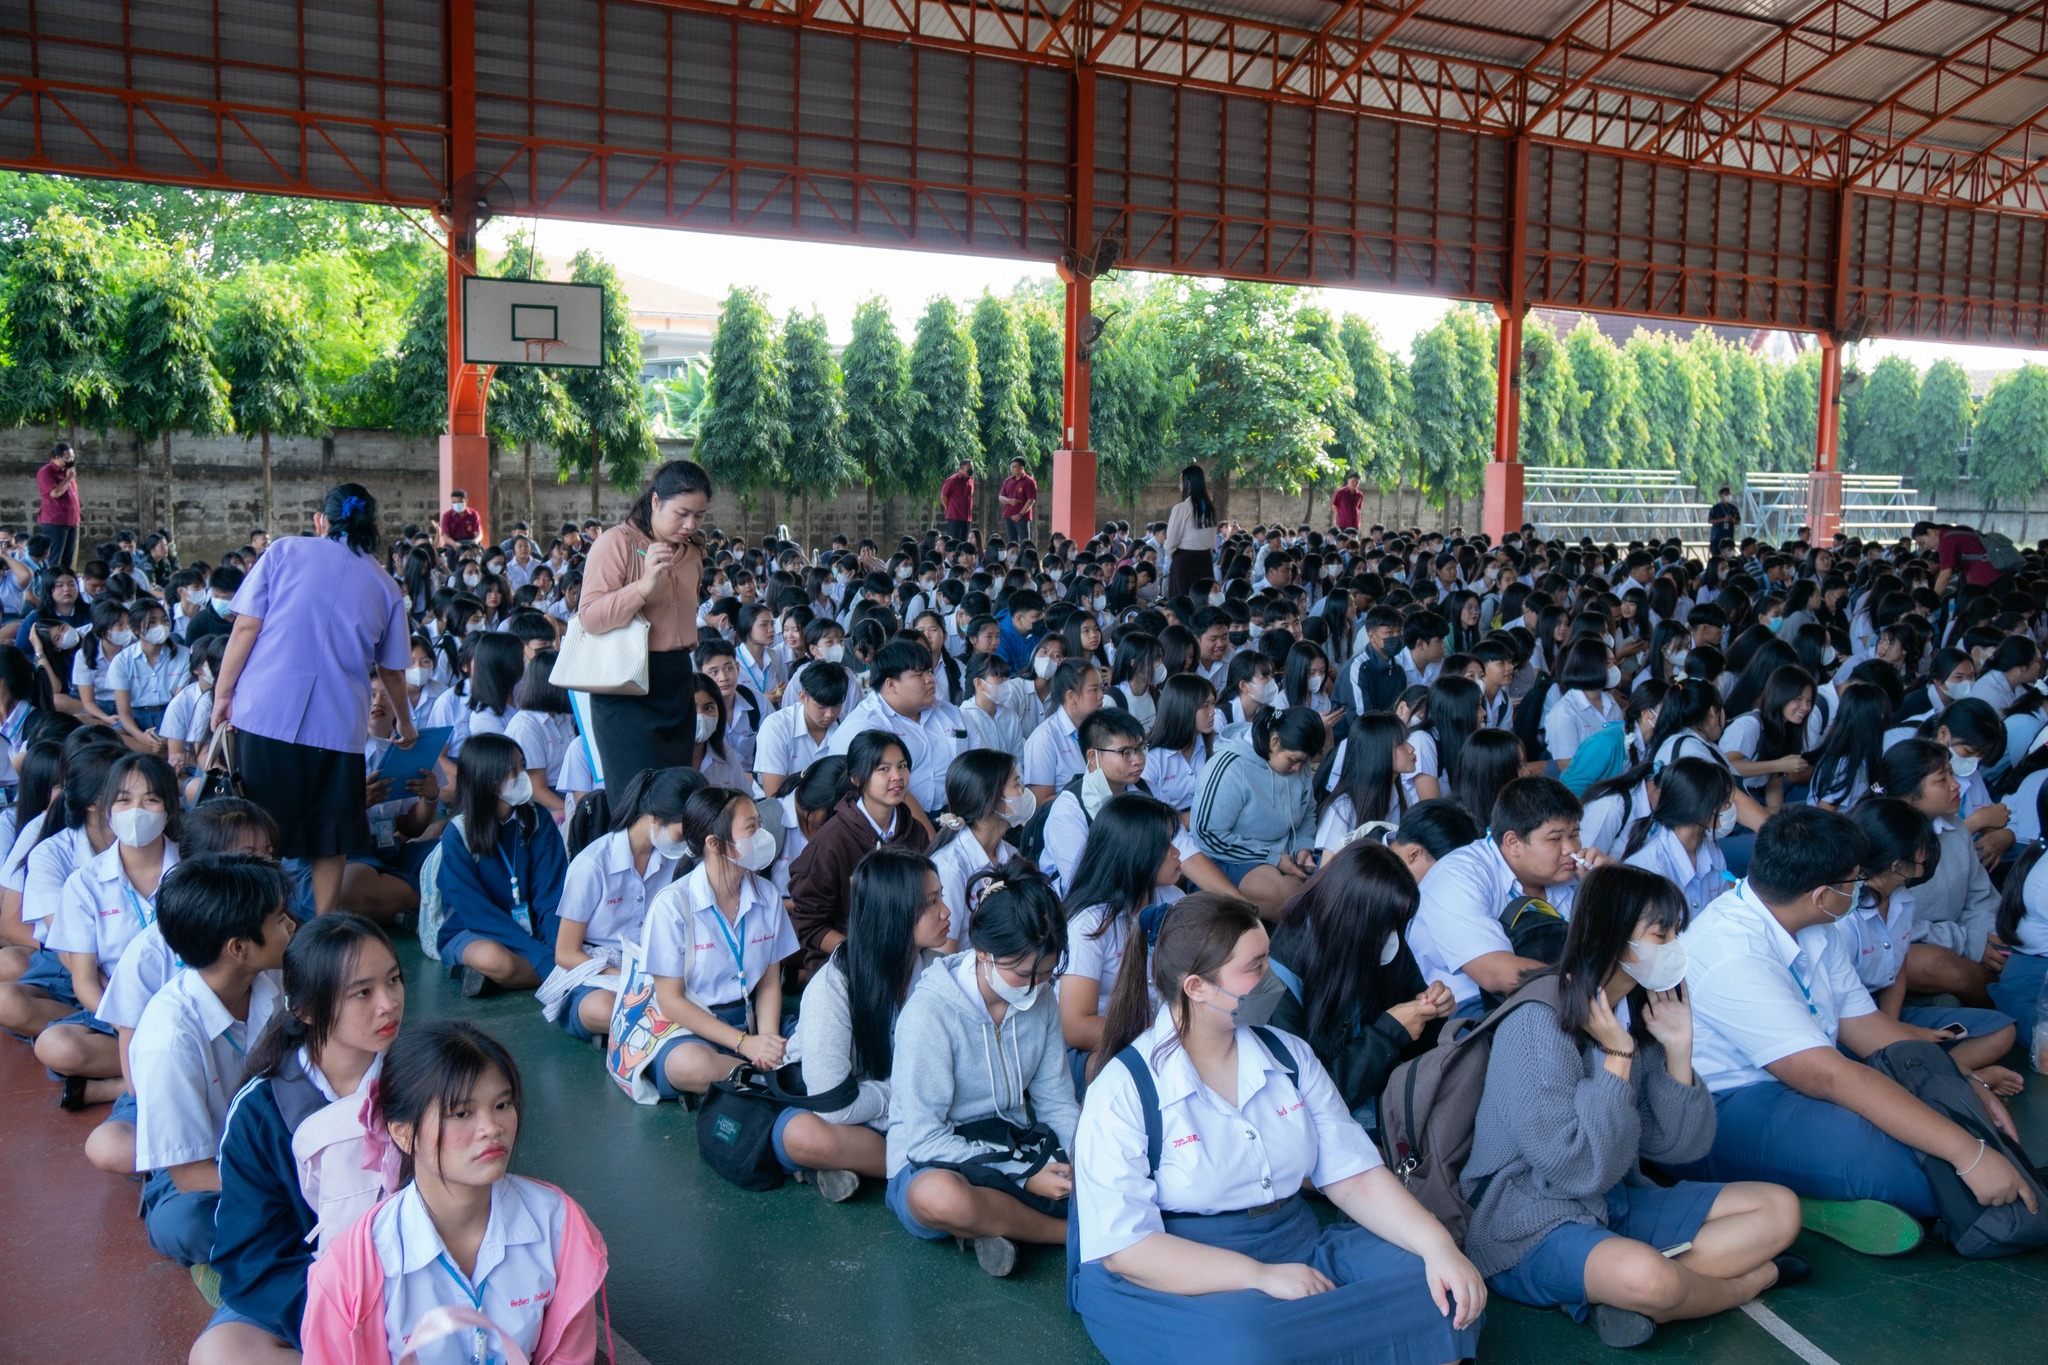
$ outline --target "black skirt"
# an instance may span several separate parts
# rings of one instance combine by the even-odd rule
[[[695,665],[688,649],[649,653],[649,692],[641,697],[595,694],[590,696],[590,716],[606,791],[616,794],[644,769],[691,765],[694,756],[696,717],[694,694]]]
[[[315,858],[344,855],[362,850],[372,842],[365,809],[366,760],[362,753],[331,750],[237,731],[232,738],[235,768],[245,796],[270,814],[279,826],[280,840],[275,854],[281,858]]]
[[[1215,555],[1209,551],[1182,549],[1173,552],[1169,562],[1169,573],[1166,591],[1168,597],[1191,593],[1198,582],[1215,576]]]

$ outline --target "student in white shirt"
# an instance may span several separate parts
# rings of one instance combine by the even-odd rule
[[[165,746],[165,757],[181,778],[197,772],[211,734],[212,685],[228,637],[223,635],[205,635],[187,651],[187,682],[173,695],[156,729]]]
[[[1420,882],[1420,907],[1409,932],[1409,942],[1425,980],[1446,982],[1457,1000],[1456,1016],[1476,1016],[1484,1011],[1483,993],[1497,998],[1511,994],[1524,974],[1549,964],[1518,955],[1499,917],[1513,900],[1524,895],[1539,897],[1568,921],[1579,871],[1609,861],[1598,849],[1581,851],[1579,828],[1582,811],[1577,798],[1555,778],[1531,777],[1508,783],[1495,802],[1488,837],[1456,851],[1437,862]]]
[[[1078,1092],[1082,1087],[1086,1062],[1101,1043],[1108,1001],[1127,950],[1146,951],[1166,908],[1181,898],[1182,857],[1176,845],[1186,836],[1170,806],[1140,792],[1125,792],[1104,802],[1095,814],[1085,849],[1068,878],[1073,887],[1062,899],[1068,918],[1068,961],[1056,984],[1063,1035]]]
[[[1562,656],[1557,673],[1558,697],[1543,718],[1544,737],[1551,757],[1561,772],[1568,767],[1580,744],[1606,725],[1622,723],[1625,714],[1609,693],[1622,682],[1605,641],[1587,635],[1571,642]]]
[[[885,1178],[888,1113],[896,1021],[916,979],[949,942],[949,915],[932,860],[904,848],[883,848],[868,857],[855,869],[850,886],[851,915],[848,935],[804,989],[795,1037],[806,1093],[818,1097],[852,1080],[857,1086],[845,1105],[822,1113],[785,1108],[770,1131],[775,1154],[787,1171],[812,1171],[812,1182],[829,1202],[843,1202],[858,1189],[860,1177]]]
[[[535,804],[550,814],[558,825],[566,821],[569,811],[564,795],[563,762],[571,745],[576,741],[577,732],[567,691],[552,683],[550,676],[558,655],[554,649],[542,648],[529,660],[517,694],[518,708],[507,723],[504,734],[521,748],[523,765],[532,782]]]
[[[868,674],[872,693],[846,714],[828,746],[828,752],[846,754],[856,735],[872,729],[892,733],[903,743],[911,763],[911,795],[927,815],[943,808],[945,772],[954,757],[967,746],[965,722],[957,710],[936,700],[931,655],[924,645],[907,640],[891,640],[878,651]]]
[[[806,664],[801,671],[803,695],[798,705],[784,707],[764,717],[756,742],[754,774],[764,796],[775,797],[792,784],[829,745],[839,723],[848,689],[845,671],[832,664]]]
[[[555,966],[537,994],[545,1014],[571,1036],[585,1042],[606,1037],[624,945],[640,943],[649,904],[670,884],[689,851],[681,829],[688,797],[706,784],[693,769],[643,769],[617,798],[610,830],[585,846],[569,863],[556,913]]]
[[[729,788],[706,787],[689,796],[681,824],[682,839],[702,858],[696,868],[661,892],[648,909],[645,931],[646,962],[661,1016],[675,1025],[651,1057],[652,1077],[663,1099],[699,1094],[730,1073],[737,1058],[771,1071],[783,1064],[785,1049],[780,963],[799,948],[781,897],[761,875],[775,858],[773,836],[760,826],[759,810],[748,796]]]
[[[1110,1365],[1151,1365],[1195,1359],[1295,1361],[1345,1357],[1449,1362],[1475,1354],[1487,1290],[1478,1272],[1383,1162],[1305,1043],[1259,1026],[1284,988],[1267,967],[1268,938],[1253,906],[1239,899],[1197,895],[1168,911],[1150,958],[1126,953],[1084,1108],[1075,1175],[1073,1303]],[[1351,1218],[1324,1226],[1299,1191],[1309,1181]]]
[[[188,651],[172,639],[167,616],[160,604],[150,601],[137,604],[130,615],[137,640],[115,656],[108,669],[107,685],[124,734],[135,748],[162,754],[165,744],[158,732],[165,710],[176,693],[190,678]]]
[[[129,1051],[136,1091],[135,1169],[147,1177],[141,1201],[151,1246],[187,1267],[211,1261],[220,1180],[217,1160],[230,1104],[240,1086],[246,1053],[283,999],[279,971],[296,923],[290,912],[291,882],[274,861],[245,854],[205,854],[167,872],[160,896],[160,924],[166,945],[184,964],[144,1008]]]
[[[1728,722],[1718,742],[1722,752],[1747,789],[1770,810],[1781,806],[1792,789],[1807,782],[1812,773],[1805,757],[1808,720],[1813,708],[1814,686],[1811,675],[1794,664],[1774,669],[1766,678],[1756,709]]]
[[[1096,839],[1092,820],[1109,800],[1130,790],[1152,795],[1144,776],[1147,759],[1144,736],[1134,715],[1117,708],[1102,708],[1082,722],[1079,737],[1087,769],[1077,783],[1070,783],[1053,798],[1043,827],[1044,847],[1038,860],[1055,890],[1064,895],[1071,886],[1086,847]],[[1177,829],[1174,838],[1184,877],[1202,889],[1234,895],[1235,889],[1216,862],[1202,851],[1196,837],[1185,829]]]
[[[1418,760],[1409,730],[1398,718],[1386,712],[1367,712],[1352,720],[1321,788],[1315,845],[1327,857],[1356,829],[1373,821],[1397,824],[1412,802],[1409,784]]]
[[[555,1186],[508,1174],[524,1107],[519,1073],[505,1047],[467,1022],[435,1020],[402,1030],[385,1058],[380,1095],[391,1140],[402,1154],[406,1187],[361,1218],[309,1272],[302,1338],[307,1360],[398,1359],[432,1339],[418,1329],[426,1315],[440,1308],[476,1310],[531,1360],[568,1362],[594,1359],[598,1347],[597,1306],[607,1262],[604,1242],[578,1205]],[[458,1358],[503,1357],[503,1346],[478,1341]],[[479,1334],[464,1326],[465,1342]]]
[[[1682,937],[1690,963],[1686,981],[1695,1023],[1694,1066],[1717,1099],[1717,1131],[1708,1157],[1673,1169],[1684,1180],[1769,1180],[1829,1207],[1808,1206],[1806,1225],[1871,1254],[1895,1255],[1911,1249],[1923,1235],[1917,1220],[1939,1214],[1922,1155],[1950,1163],[1981,1204],[2035,1203],[2033,1192],[2007,1159],[1880,1073],[1853,1059],[1920,1035],[1877,1009],[1831,926],[1856,904],[1865,840],[1849,817],[1799,804],[1775,814],[1759,833],[1746,880],[1708,907]],[[1977,1095],[1995,1123],[2010,1133],[2012,1122],[1988,1088]]]
[[[1050,689],[1056,707],[1025,741],[1020,763],[1024,782],[1041,804],[1049,803],[1060,789],[1085,770],[1078,733],[1081,723],[1101,706],[1103,696],[1100,669],[1087,658],[1069,658],[1056,672]]]
[[[1132,627],[1125,630],[1118,640],[1114,662],[1104,697],[1105,703],[1130,710],[1148,730],[1156,720],[1158,690],[1168,677],[1157,637]]]
[[[970,917],[966,889],[975,876],[1009,859],[1004,835],[1030,821],[1037,810],[1037,799],[1023,783],[1017,765],[1007,752],[974,748],[961,753],[951,764],[946,779],[947,811],[938,818],[939,833],[928,850],[948,909],[947,951],[954,951],[967,937]]]
[[[1217,705],[1215,689],[1203,678],[1191,672],[1170,676],[1160,688],[1158,713],[1146,736],[1148,784],[1155,795],[1177,809],[1185,826],[1199,788],[1201,773],[1216,749]]]
[[[1000,750],[1018,759],[1023,751],[1024,737],[1016,712],[1005,700],[1012,682],[1010,665],[996,652],[977,652],[967,658],[963,667],[963,682],[968,694],[959,709],[965,722],[969,748]]]
[[[121,1072],[114,1028],[94,1017],[106,984],[128,943],[157,919],[156,900],[161,880],[178,861],[177,837],[182,823],[175,779],[166,763],[155,755],[130,753],[111,764],[97,803],[114,840],[68,877],[45,944],[66,966],[80,1012],[49,1026],[35,1039],[38,1061],[65,1080],[65,1102],[113,1099]]]
[[[1649,781],[1653,790],[1652,813],[1634,822],[1623,845],[1623,862],[1660,874],[1680,889],[1691,915],[1696,915],[1727,889],[1727,863],[1718,846],[1718,838],[1735,830],[1737,813],[1733,800],[1733,782],[1727,770],[1705,759],[1685,758],[1659,771]]]

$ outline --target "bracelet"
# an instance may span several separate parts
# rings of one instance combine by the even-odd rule
[[[1603,1046],[1602,1051],[1608,1055],[1625,1059],[1632,1059],[1635,1054],[1635,1049],[1631,1048],[1626,1051],[1620,1051],[1613,1049],[1607,1048]]]
[[[1965,1177],[1981,1163],[1988,1149],[1988,1145],[1986,1139],[1979,1139],[1979,1151],[1976,1159],[1966,1168],[1957,1168],[1958,1177]]]
[[[741,1031],[733,1047],[734,1052],[742,1051],[745,1040],[750,1035],[745,1031]]]

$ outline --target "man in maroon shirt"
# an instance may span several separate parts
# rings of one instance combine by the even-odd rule
[[[80,523],[80,500],[76,482],[74,452],[69,442],[59,441],[53,446],[50,460],[38,470],[37,483],[39,495],[38,529],[50,538],[52,548],[49,560],[49,567],[73,567]]]
[[[974,486],[972,460],[963,459],[954,473],[944,480],[941,486],[942,517],[946,534],[956,542],[965,541],[973,516]]]
[[[482,529],[481,518],[477,512],[468,508],[465,490],[456,489],[452,491],[450,508],[441,515],[439,524],[443,543],[449,545],[473,544],[480,538]]]
[[[1955,574],[1960,570],[1967,585],[1974,588],[1988,588],[2008,577],[1990,564],[1981,538],[1969,528],[1921,521],[1914,527],[1913,538],[1922,551],[1937,556],[1937,570],[1933,589],[1939,595],[1945,595]]]
[[[1000,492],[1006,540],[1013,544],[1021,544],[1031,541],[1032,523],[1038,491],[1038,484],[1026,471],[1025,461],[1021,458],[1012,458],[1010,475],[1001,486]]]
[[[1333,526],[1337,529],[1349,529],[1355,531],[1359,528],[1360,510],[1363,499],[1359,474],[1350,473],[1345,476],[1342,486],[1332,494]]]

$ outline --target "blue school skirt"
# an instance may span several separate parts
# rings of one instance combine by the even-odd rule
[[[39,945],[32,955],[27,967],[18,979],[18,985],[39,989],[57,1001],[76,1009],[80,1007],[71,974],[57,953]]]
[[[1342,1365],[1433,1365],[1476,1356],[1482,1321],[1460,1331],[1434,1305],[1420,1258],[1347,1221],[1322,1227],[1308,1202],[1298,1195],[1273,1214],[1165,1215],[1165,1230],[1171,1235],[1235,1251],[1265,1263],[1307,1263],[1328,1277],[1337,1288],[1297,1300],[1278,1300],[1254,1289],[1188,1296],[1142,1288],[1093,1262],[1081,1266],[1074,1284],[1074,1304],[1095,1344],[1112,1365],[1182,1365],[1191,1360]]]
[[[2017,1023],[2019,1045],[2031,1047],[2031,1035],[2039,1000],[2043,992],[2044,982],[2048,982],[2048,957],[2014,951],[2008,958],[1998,980],[1991,983],[1988,989],[1994,1006]]]

